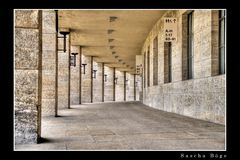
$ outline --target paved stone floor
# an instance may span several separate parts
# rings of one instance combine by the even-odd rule
[[[138,102],[124,102],[120,103],[104,103],[94,104],[74,105],[69,109],[59,110],[60,117],[43,117],[42,126],[42,137],[45,138],[44,142],[40,144],[34,144],[16,145],[14,150],[225,150],[225,126],[204,121],[198,120],[183,116],[154,109],[146,106]]]

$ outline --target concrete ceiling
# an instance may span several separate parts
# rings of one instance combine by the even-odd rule
[[[71,30],[71,41],[72,45],[78,45],[83,46],[82,50],[84,55],[91,56],[97,56],[93,58],[97,62],[106,62],[106,65],[110,67],[117,67],[117,69],[123,71],[127,71],[133,73],[135,72],[135,56],[141,54],[141,49],[144,42],[147,36],[152,28],[159,18],[163,15],[165,11],[161,10],[59,10],[59,28],[67,28]]]

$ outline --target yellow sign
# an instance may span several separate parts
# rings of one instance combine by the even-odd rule
[[[177,18],[164,18],[164,41],[167,42],[173,42],[177,41]]]

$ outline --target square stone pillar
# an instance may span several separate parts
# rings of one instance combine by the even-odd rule
[[[14,57],[15,68],[14,72],[15,76],[15,91],[14,89],[15,95],[14,99],[15,103],[14,109],[15,113],[15,144],[28,143],[37,143],[41,135],[41,110],[42,80],[42,23],[41,25],[42,17],[42,11],[36,10],[15,10],[15,36],[14,34],[15,42],[15,59]]]
[[[104,63],[102,63],[102,102],[104,102],[104,86],[105,88],[104,81],[104,73],[105,75],[104,67]]]
[[[136,101],[142,101],[143,86],[143,85],[142,81],[143,83],[142,78],[140,75],[136,75],[136,79],[135,82],[136,80],[135,86],[136,92],[135,90],[136,94]]]
[[[116,70],[116,77],[118,78],[117,80],[117,84],[115,86],[115,93],[116,93],[115,95],[116,99],[114,100],[119,101],[124,101],[124,72]]]
[[[114,83],[113,85],[114,81],[113,77],[114,75],[114,69],[106,66],[105,64],[104,67],[104,74],[107,75],[106,80],[104,80],[104,99],[105,103],[107,101],[114,101]]]
[[[135,75],[129,73],[128,72],[126,76],[128,81],[127,80],[127,84],[126,88],[127,86],[126,93],[127,101],[133,101],[136,99],[134,98],[136,94],[135,93],[135,84],[134,80],[135,81],[134,79]]]
[[[82,64],[86,64],[85,69],[85,74],[83,73],[82,76],[82,81],[81,88],[82,86],[82,91],[81,95],[82,95],[81,99],[82,103],[90,103],[91,101],[91,73],[92,75],[91,70],[91,57],[82,55]],[[82,50],[82,54],[84,54],[84,50]],[[82,71],[83,72],[83,69]]]
[[[74,53],[79,53],[76,56],[76,66],[71,66],[71,81],[70,85],[71,83],[70,92],[70,101],[71,99],[70,103],[71,105],[75,105],[79,104],[79,88],[80,82],[79,84],[80,76],[80,47],[78,46],[71,46],[71,52]],[[71,56],[73,56],[72,54]]]
[[[113,101],[116,101],[116,81],[115,83],[116,79],[116,70],[114,66],[113,71]]]
[[[123,73],[124,79],[123,77],[124,81],[123,79],[124,92],[124,101],[126,101],[126,71],[124,71]]]
[[[67,35],[66,38],[66,52],[63,51],[63,46],[64,46],[63,42],[63,38],[58,38],[58,76],[58,108],[61,109],[65,109],[69,107],[69,79],[70,75],[69,68],[69,53],[70,51],[69,46],[70,41],[69,40],[69,35]],[[63,37],[64,36],[59,33],[58,34],[59,37]]]
[[[101,80],[103,80],[102,76],[103,78],[102,71],[103,65],[102,63],[98,63],[94,61],[93,62],[93,70],[97,70],[96,73],[96,78],[93,78],[93,102],[102,102],[102,96],[103,84],[102,86],[103,81]]]
[[[56,41],[57,36],[56,31],[56,15],[55,11],[51,10],[43,10],[42,13],[43,14],[42,21],[42,30],[43,28],[42,37],[42,45],[43,43],[42,50],[42,79],[43,77],[42,86],[42,114],[45,115],[54,115],[55,113],[56,97],[55,91],[56,93],[56,54],[57,50]]]

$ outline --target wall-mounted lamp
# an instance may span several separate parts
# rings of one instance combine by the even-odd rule
[[[76,55],[79,53],[70,53],[74,56],[70,56],[70,66],[74,66],[75,68],[76,64]]]
[[[114,79],[115,84],[117,84],[117,82],[118,78],[116,76]]]
[[[83,74],[85,74],[85,66],[88,64],[82,64],[81,68],[82,66],[83,68]]]
[[[112,52],[113,55],[117,53],[116,52]]]
[[[60,31],[59,33],[63,35],[63,37],[56,36],[58,37],[56,38],[63,38],[64,40],[63,39],[64,46],[63,51],[66,52],[66,35],[70,34],[70,32],[68,31]],[[59,26],[58,23],[59,25],[59,19],[57,18],[59,18],[58,14],[58,10],[55,10],[55,12],[56,20],[55,18],[56,22],[55,25],[57,34],[58,32],[59,28],[58,30]],[[60,49],[59,51],[61,51]]]
[[[60,35],[61,34],[64,36],[62,37],[57,37],[59,38],[63,38],[64,40],[63,39],[63,44],[64,46],[63,51],[66,52],[66,35],[70,34],[70,32],[68,31],[60,31]]]
[[[93,73],[93,78],[97,79],[96,78],[96,74],[97,70],[93,70],[92,75]]]
[[[107,76],[108,75],[104,74],[104,82],[107,82]]]

